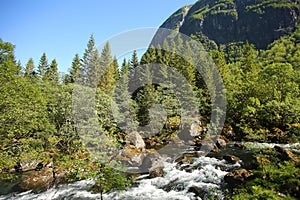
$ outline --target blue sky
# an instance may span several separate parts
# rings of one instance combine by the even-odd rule
[[[113,36],[125,31],[146,27],[158,27],[174,12],[181,7],[195,2],[197,0],[118,0],[54,0],[1,0],[0,25],[0,38],[4,41],[10,42],[16,45],[15,53],[18,60],[20,60],[24,67],[30,57],[34,59],[36,67],[43,52],[47,54],[49,64],[54,57],[59,65],[59,70],[65,72],[71,65],[72,59],[77,52],[82,56],[90,35],[94,34],[97,46]]]

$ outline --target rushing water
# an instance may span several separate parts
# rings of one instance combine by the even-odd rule
[[[221,191],[223,177],[228,173],[223,169],[229,169],[240,166],[238,163],[233,165],[227,163],[223,160],[207,157],[199,157],[195,159],[194,163],[188,166],[186,165],[179,166],[175,163],[165,162],[165,176],[149,179],[145,177],[138,181],[138,186],[130,188],[126,191],[104,194],[104,199],[110,200],[110,199],[147,200],[151,199],[156,200],[176,200],[174,199],[183,200],[198,199],[193,192],[189,191],[191,187],[196,188],[201,188],[203,195],[215,194],[222,200],[223,195]],[[0,196],[0,199],[9,199],[13,200],[17,199],[28,200],[36,199],[38,200],[73,199],[100,199],[100,195],[89,192],[89,190],[93,183],[93,180],[85,180],[70,184],[60,185],[56,187],[39,194],[34,194],[29,191],[29,192],[11,194],[4,196]],[[182,168],[188,168],[192,169],[189,171]]]
[[[203,197],[212,195],[216,196],[220,199],[223,199],[224,195],[222,191],[224,185],[223,178],[231,169],[240,167],[240,163],[232,164],[227,163],[225,160],[211,156],[194,157],[194,164],[183,164],[180,166],[174,162],[170,162],[170,158],[165,160],[165,173],[164,177],[160,177],[149,179],[145,175],[139,178],[136,186],[130,188],[126,191],[104,194],[104,200],[110,200],[112,199],[119,200],[197,200],[202,198],[195,196],[195,190]],[[34,199],[41,200],[70,200],[77,199],[83,200],[100,199],[100,194],[91,193],[89,190],[93,184],[93,180],[83,180],[75,183],[60,185],[50,189],[42,193],[36,194],[29,191],[22,193],[14,193],[4,196],[0,196],[0,200],[30,200]],[[276,144],[247,143],[246,146],[254,146],[257,148],[268,147],[272,147]],[[296,150],[296,149],[300,150],[300,144],[295,144],[293,145],[285,145],[284,148]],[[235,149],[227,148],[229,150],[233,151]]]

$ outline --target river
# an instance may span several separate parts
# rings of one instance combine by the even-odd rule
[[[145,175],[139,177],[135,186],[130,187],[127,191],[115,192],[104,194],[104,200],[109,200],[113,199],[120,200],[189,200],[196,200],[209,196],[213,195],[219,199],[224,199],[224,194],[223,190],[225,185],[223,178],[230,170],[241,167],[242,160],[234,164],[230,164],[225,161],[220,154],[215,154],[211,153],[206,156],[194,157],[193,160],[194,160],[193,164],[183,164],[179,165],[170,158],[166,157],[164,162],[165,166],[165,173],[164,177],[159,177],[150,179]],[[30,200],[34,199],[41,200],[72,200],[76,199],[85,200],[100,199],[100,194],[91,193],[89,190],[93,184],[93,180],[85,180],[69,184],[59,185],[44,192],[37,194],[35,194],[29,191],[21,193],[12,193],[4,196],[0,196],[0,200]],[[245,156],[252,148],[272,147],[276,144],[251,143],[247,143],[248,149],[243,151]],[[243,159],[242,152],[240,152],[231,145],[230,145],[222,152],[226,153],[231,152],[231,153],[240,154]],[[300,149],[300,144],[286,145],[282,145],[284,148],[298,150]]]

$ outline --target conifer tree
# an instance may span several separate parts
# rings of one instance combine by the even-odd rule
[[[120,74],[118,61],[116,57],[117,56],[114,56],[112,64],[112,68],[114,76],[115,81],[118,81],[120,77]]]
[[[53,59],[48,69],[45,73],[45,80],[51,81],[53,82],[57,82],[58,84],[59,78],[58,69],[58,65],[56,59]]]
[[[82,77],[82,81],[81,79],[83,85],[89,85],[87,78],[88,76],[92,76],[95,74],[94,67],[95,66],[91,66],[92,60],[94,56],[94,61],[96,57],[94,50],[95,52],[95,40],[93,35],[91,35],[89,39],[88,43],[83,56],[83,66],[80,73]]]
[[[69,82],[71,83],[75,83],[77,80],[79,83],[81,76],[82,64],[80,58],[78,54],[77,53],[73,59],[71,69],[69,71],[70,75],[69,76]]]
[[[124,131],[126,132],[130,132],[136,130],[136,118],[133,105],[134,103],[131,98],[131,95],[129,91],[129,77],[130,62],[127,62],[125,58],[121,66],[121,75],[115,90],[113,99],[116,103],[117,107],[116,121],[118,122],[118,126]]]
[[[116,62],[113,62],[112,56],[111,55],[110,44],[107,42],[104,47],[101,53],[100,59],[101,71],[101,77],[99,81],[98,87],[108,94],[111,94],[115,85],[116,81],[117,73],[117,69],[118,67]]]
[[[137,53],[136,49],[135,51],[134,49],[132,56],[131,61],[130,59],[131,66],[133,69],[137,67],[139,64]]]
[[[35,73],[34,68],[35,68],[33,59],[31,58],[30,58],[27,63],[26,66],[25,70],[25,74],[23,74],[27,77],[33,76]]]
[[[48,67],[49,67],[47,58],[46,53],[43,53],[40,59],[38,67],[38,75],[41,76],[39,77],[43,79],[45,75],[45,73],[48,69]]]
[[[88,65],[86,76],[86,85],[92,88],[96,88],[98,84],[99,76],[101,68],[100,67],[100,60],[99,53],[97,49],[94,49],[91,53]]]

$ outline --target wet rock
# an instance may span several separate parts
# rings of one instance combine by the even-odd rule
[[[163,166],[163,162],[158,152],[154,150],[154,151],[149,152],[144,159],[142,164],[139,168],[142,173],[150,173],[151,169],[154,174],[155,168],[159,168],[159,166]]]
[[[158,177],[163,177],[165,173],[164,170],[164,164],[162,160],[159,160],[155,161],[152,165],[152,166],[149,170],[149,177],[153,178]]]
[[[234,189],[233,188],[242,184],[251,176],[251,174],[248,170],[244,169],[238,169],[231,172],[230,172],[226,175],[225,175],[224,180],[228,185],[226,186],[230,189]]]
[[[194,161],[191,157],[187,156],[183,156],[183,157],[178,158],[174,161],[177,162],[179,165],[184,164],[193,164],[194,162]]]
[[[142,165],[143,161],[144,157],[145,159],[145,154],[137,149],[133,145],[129,145],[124,147],[116,158],[121,161],[130,165],[131,166],[138,167]]]
[[[178,178],[177,178],[173,180],[172,180],[168,183],[160,188],[161,189],[167,192],[169,192],[173,190],[177,191],[181,191],[184,190],[185,187],[184,186],[182,182],[181,184]]]
[[[233,164],[237,163],[240,159],[237,157],[233,155],[227,154],[228,155],[224,155],[223,158],[225,160],[229,163]]]
[[[170,144],[174,144],[178,146],[179,147],[181,147],[185,145],[185,142],[182,140],[176,135],[176,136],[170,138],[169,143]]]
[[[21,190],[28,191],[26,190],[31,190],[34,192],[40,192],[49,189],[53,184],[54,179],[53,174],[53,170],[50,168],[43,168],[42,170],[38,171],[34,171],[30,173],[30,174],[22,179],[18,186]]]
[[[211,138],[205,138],[205,139],[198,141],[197,141],[195,149],[197,151],[209,152],[211,151],[217,153],[215,152],[219,152],[219,149],[215,143]]]
[[[203,188],[196,186],[191,186],[188,190],[188,192],[194,193],[196,197],[201,197],[199,198],[204,199],[206,192]]]
[[[135,131],[130,133],[125,137],[126,141],[127,141],[131,144],[135,146],[134,147],[138,150],[142,150],[141,151],[145,149],[146,146],[144,141],[140,134],[137,132]]]

